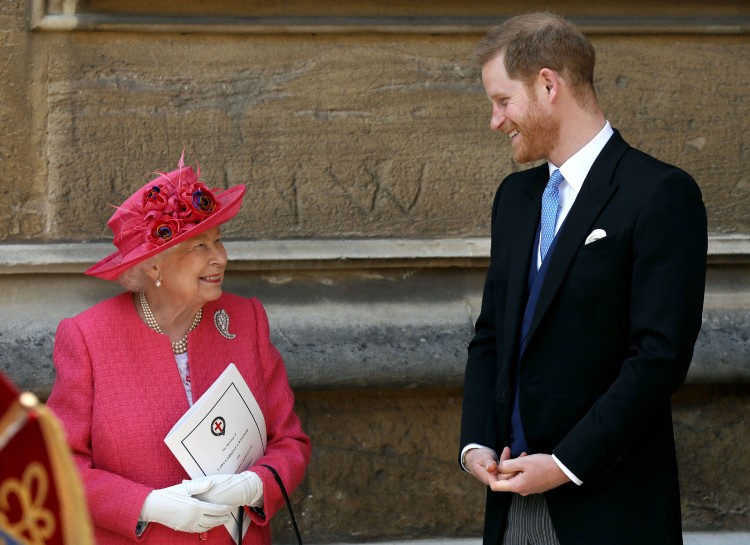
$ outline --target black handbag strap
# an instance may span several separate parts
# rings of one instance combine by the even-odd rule
[[[302,541],[301,538],[288,494],[282,481],[276,470],[272,467],[265,464],[260,464],[264,467],[268,468],[272,473],[275,479],[279,486],[285,501],[289,514],[290,518],[296,537],[298,545],[302,545]]]
[[[274,468],[265,464],[260,464],[264,467],[268,468],[272,473],[279,486],[285,501],[296,537],[298,545],[302,545],[302,542],[290,501],[282,480]],[[244,522],[244,507],[240,507],[239,512],[239,534],[237,544],[241,545],[242,541],[242,533]]]

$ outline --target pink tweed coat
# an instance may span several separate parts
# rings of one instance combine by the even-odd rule
[[[61,321],[57,331],[53,353],[57,377],[47,405],[56,413],[64,425],[84,486],[98,545],[115,545],[137,542],[148,544],[197,544],[201,539],[217,545],[234,543],[223,526],[203,534],[178,532],[159,524],[150,523],[142,536],[137,538],[135,531],[142,504],[151,490],[171,486],[188,477],[162,440],[189,406],[168,338],[151,330],[138,316],[129,292],[102,302],[74,317]],[[219,300],[205,304],[202,322],[188,336],[188,356],[194,400],[199,398],[231,361],[237,366],[257,400],[266,420],[268,440],[267,452],[256,464],[269,464],[278,471],[290,494],[301,482],[310,457],[310,443],[293,411],[294,400],[281,357],[270,341],[268,320],[260,301],[224,293]],[[265,518],[248,509],[252,522],[243,544],[270,544],[269,520],[285,503],[271,472],[266,467],[251,467],[263,480]],[[220,335],[213,321],[214,313],[223,308],[230,318],[229,329],[236,337],[230,340]]]

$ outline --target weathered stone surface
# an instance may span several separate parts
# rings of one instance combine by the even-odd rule
[[[396,2],[383,4],[366,0],[350,0],[333,3],[312,3],[307,0],[286,0],[282,3],[263,0],[215,0],[208,6],[201,0],[163,0],[156,4],[147,0],[93,0],[77,7],[77,11],[83,13],[124,14],[229,16],[260,17],[406,17],[491,17],[495,19],[526,11],[545,10],[550,6],[545,0],[505,0],[499,3],[492,0],[473,0],[469,3],[439,2],[432,0],[413,0],[407,3]],[[638,14],[647,17],[670,17],[683,16],[704,17],[737,16],[747,11],[735,0],[714,0],[709,6],[698,0],[659,0],[661,1],[638,6]],[[557,7],[568,17],[612,17],[633,16],[633,8],[616,0],[603,0],[593,3],[582,2],[575,0],[558,0]],[[61,13],[60,2],[49,2],[48,12]]]
[[[683,388],[675,398],[675,433],[680,474],[684,527],[688,529],[710,530],[715,529],[750,529],[750,482],[747,478],[750,472],[750,388],[746,384],[730,386],[706,386]]]
[[[33,68],[29,60],[32,42],[26,22],[27,0],[10,0],[0,2],[0,75],[0,119],[2,123],[0,134],[0,187],[3,202],[0,225],[0,240],[45,236],[46,210],[45,198],[47,181],[43,171],[36,171],[33,158],[34,143],[38,137],[35,112],[30,108],[29,97],[35,96]]]
[[[750,313],[746,311],[717,310],[704,313],[704,317],[701,332],[697,341],[690,373],[693,382],[718,383],[747,382],[748,374],[750,370]]]
[[[481,535],[484,488],[458,469],[456,461],[460,418],[461,390],[450,390],[305,392],[296,394],[298,411],[313,442],[313,458],[304,484],[292,498],[303,536],[312,542],[354,542],[447,536],[470,537]],[[746,387],[685,386],[675,397],[673,404],[674,423],[682,495],[683,525],[686,530],[750,530],[750,503],[750,459],[746,454],[750,441],[750,390]],[[283,543],[295,542],[284,513],[275,520],[276,541]]]
[[[374,391],[304,393],[297,396],[297,406],[305,427],[313,442],[313,457],[305,483],[294,499],[302,532],[311,542],[366,541],[437,536],[475,536],[481,534],[481,513],[484,492],[482,486],[460,471],[457,464],[457,452],[461,397],[458,390]],[[281,530],[276,537],[280,542],[291,543],[294,536]],[[276,526],[284,528],[286,516],[279,515]]]
[[[294,387],[301,390],[369,388],[438,388],[462,386],[467,347],[480,306],[484,269],[450,269],[401,269],[346,271],[268,271],[256,274],[244,272],[229,273],[224,286],[228,292],[258,297],[266,307],[271,323],[272,338],[284,357]],[[20,385],[45,397],[55,377],[50,363],[54,332],[59,321],[121,291],[118,285],[74,274],[31,277],[23,275],[0,275],[0,299],[5,313],[0,314],[0,369],[9,373]],[[746,305],[727,306],[712,283],[709,287],[703,323],[687,382],[709,384],[750,382],[750,316]],[[743,301],[746,286],[744,282],[736,287],[734,301]]]
[[[206,182],[219,186],[249,181],[248,204],[230,228],[229,237],[471,236],[487,234],[492,194],[503,175],[520,167],[511,163],[505,143],[487,129],[489,107],[469,56],[479,36],[337,35],[246,36],[85,33],[35,33],[31,51],[32,81],[41,83],[23,111],[43,112],[45,161],[34,160],[33,192],[20,193],[18,207],[44,213],[44,236],[56,239],[104,238],[110,203],[119,203],[153,171],[173,168],[183,147],[188,149],[188,160],[201,162]],[[716,65],[750,68],[747,40],[740,36],[634,37],[595,35],[599,61],[596,83],[607,115],[631,143],[694,174],[704,191],[712,232],[748,232],[750,220],[742,204],[750,194],[750,183],[744,170],[750,148],[743,122],[748,93],[733,71],[715,70]],[[10,239],[40,236],[38,223],[17,224],[3,238]],[[22,185],[12,170],[11,184]]]
[[[486,233],[488,214],[477,211],[477,203],[488,203],[501,175],[514,169],[504,145],[498,148],[486,127],[488,109],[475,72],[467,61],[476,37],[455,37],[446,48],[427,38],[329,37],[292,37],[283,44],[272,38],[215,39],[192,36],[168,41],[155,37],[101,41],[89,36],[60,45],[49,65],[50,99],[52,215],[57,236],[76,237],[81,231],[66,232],[65,225],[84,225],[87,233],[98,233],[108,213],[101,199],[114,197],[101,189],[104,176],[116,193],[125,194],[153,168],[169,169],[183,145],[205,165],[206,178],[220,185],[252,180],[249,202],[232,232],[251,237],[342,236],[476,235]],[[614,38],[597,38],[601,63],[597,82],[603,105],[612,121],[637,146],[689,170],[706,191],[713,231],[748,230],[750,225],[739,204],[750,190],[741,166],[747,162],[747,137],[739,125],[745,89],[728,73],[704,79],[719,54],[731,64],[747,63],[747,45],[737,38],[706,44],[688,39],[683,43],[654,38],[633,40]],[[723,108],[693,108],[702,98],[714,100]],[[122,154],[123,149],[143,150],[142,154]],[[266,59],[262,64],[248,63],[248,58]],[[123,47],[134,52],[123,60]],[[198,60],[211,59],[210,68]],[[622,62],[637,57],[640,63]]]
[[[632,145],[688,171],[700,185],[706,202],[711,232],[747,232],[750,228],[750,208],[745,205],[750,199],[750,180],[746,166],[750,158],[750,137],[740,126],[747,123],[749,94],[746,89],[713,76],[720,58],[724,57],[743,69],[750,69],[750,54],[747,37],[713,37],[709,39],[683,36],[643,38],[612,36],[594,40],[597,51],[597,89],[606,115]]]
[[[30,32],[28,19],[31,0],[0,1],[0,118],[0,164],[4,207],[0,235],[3,242],[109,239],[105,223],[116,205],[155,170],[172,169],[184,147],[190,162],[200,161],[206,182],[217,187],[247,181],[251,187],[243,210],[226,231],[229,239],[277,239],[408,238],[487,236],[492,196],[503,175],[520,167],[511,163],[505,141],[488,130],[489,106],[469,57],[480,34],[309,33]],[[260,297],[268,307],[275,341],[285,358],[298,396],[298,409],[315,446],[309,475],[294,499],[306,543],[478,535],[481,530],[482,488],[458,470],[455,463],[465,349],[478,308],[483,271],[454,268],[436,272],[423,268],[382,271],[250,271],[229,274],[227,290]],[[598,52],[597,91],[608,117],[630,143],[693,174],[704,192],[712,233],[750,233],[747,88],[741,76],[750,70],[748,34],[629,34],[599,31],[591,35]],[[706,312],[688,384],[675,398],[675,423],[687,529],[748,529],[748,368],[750,361],[747,272],[735,264],[728,275],[710,268]],[[0,274],[0,369],[45,399],[54,378],[50,355],[57,322],[120,290],[115,285],[83,278],[75,265],[46,273],[35,264],[29,271]],[[726,0],[708,3],[667,0],[636,7],[570,1],[557,7],[580,16],[721,17],[748,15],[746,6]],[[464,16],[535,9],[528,1],[443,3],[421,0],[395,7],[390,15],[451,15],[458,5]],[[270,2],[211,2],[213,11],[246,9],[245,15],[321,15],[324,4],[293,0],[280,7]],[[38,2],[53,9],[152,10],[153,2]],[[369,1],[352,0],[335,4],[336,15],[377,16],[384,9]],[[163,10],[207,10],[205,2],[168,2],[157,7]],[[274,522],[280,544],[294,541],[282,512]]]

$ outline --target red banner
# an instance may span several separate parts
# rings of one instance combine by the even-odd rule
[[[21,394],[0,372],[0,543],[24,545],[93,545],[93,534],[80,481],[61,427],[55,416],[30,393]]]

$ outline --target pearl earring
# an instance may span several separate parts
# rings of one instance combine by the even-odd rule
[[[155,282],[155,284],[157,288],[161,286],[162,284],[161,279],[157,279]]]

